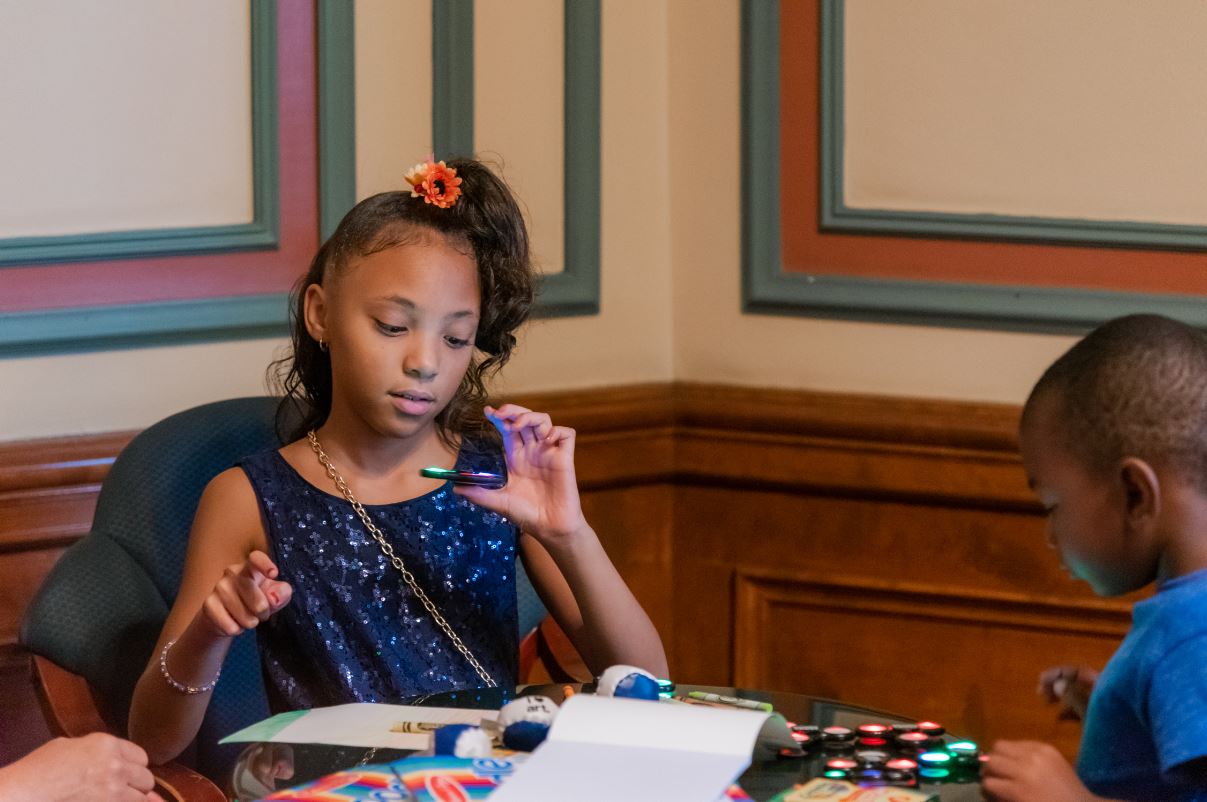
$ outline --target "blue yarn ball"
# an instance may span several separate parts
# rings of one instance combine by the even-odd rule
[[[632,673],[621,679],[617,684],[613,693],[614,697],[631,698],[658,701],[660,688],[656,679],[639,673]]]
[[[433,734],[433,753],[438,756],[471,757],[488,757],[492,753],[490,738],[481,728],[468,724],[451,724],[436,729]]]
[[[502,732],[502,741],[507,748],[519,751],[531,752],[545,740],[550,729],[549,725],[541,722],[521,720],[511,724],[505,727]]]

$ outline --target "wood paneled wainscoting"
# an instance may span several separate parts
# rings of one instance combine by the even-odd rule
[[[1130,600],[1100,600],[1065,576],[1046,542],[1041,511],[1028,492],[1016,449],[1017,407],[678,383],[527,395],[519,400],[579,430],[577,463],[586,511],[619,568],[664,635],[674,677],[683,681],[795,690],[942,720],[954,731],[972,738],[1025,737],[1054,741],[1070,756],[1077,750],[1078,724],[1058,721],[1035,695],[1037,672],[1054,663],[1104,664],[1130,625]],[[0,743],[0,752],[14,756],[43,738],[16,633],[27,599],[63,548],[87,529],[99,482],[129,433],[0,445],[0,560],[0,708],[5,724],[29,721],[24,743]]]

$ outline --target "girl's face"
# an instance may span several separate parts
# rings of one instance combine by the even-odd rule
[[[416,242],[400,245],[351,262],[341,273],[327,280],[325,286],[311,285],[306,292],[306,325],[312,337],[328,342],[332,368],[332,417],[350,414],[383,436],[408,437],[434,430],[435,417],[455,396],[472,357],[481,301],[476,265],[472,256],[456,249],[439,233],[425,231]]]

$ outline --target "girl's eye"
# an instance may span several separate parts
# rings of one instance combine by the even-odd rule
[[[384,323],[380,321],[375,321],[379,330],[388,335],[397,335],[403,333],[407,330],[405,326],[396,326]]]
[[[462,339],[450,336],[446,336],[445,339],[450,346],[454,348],[464,348],[470,345],[470,341],[466,339]]]

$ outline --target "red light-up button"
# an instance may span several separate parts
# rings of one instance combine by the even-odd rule
[[[928,747],[931,741],[931,737],[922,732],[907,732],[897,736],[897,741],[902,747],[916,749],[924,749]]]
[[[848,771],[857,768],[857,763],[853,760],[845,758],[837,758],[827,761],[826,766],[827,769]]]

